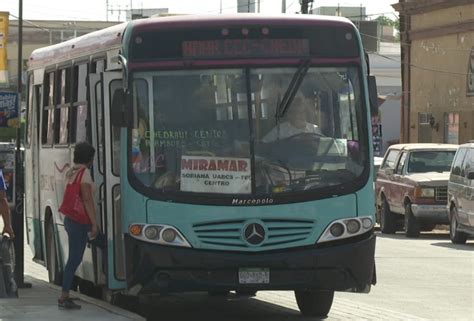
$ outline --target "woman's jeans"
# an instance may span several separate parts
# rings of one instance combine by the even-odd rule
[[[64,224],[68,237],[69,253],[67,262],[64,271],[63,275],[63,279],[62,290],[67,293],[71,288],[76,270],[82,260],[85,249],[88,239],[88,233],[91,229],[91,225],[87,225],[78,223],[74,221],[67,217],[66,216],[64,220]]]

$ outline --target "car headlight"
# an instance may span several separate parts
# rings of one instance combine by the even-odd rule
[[[416,189],[416,197],[419,198],[434,198],[435,194],[435,189],[433,188],[425,187],[421,187]]]

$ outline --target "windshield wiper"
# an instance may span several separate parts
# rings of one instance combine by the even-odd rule
[[[309,68],[310,64],[310,59],[307,59],[302,62],[293,76],[289,85],[282,99],[279,103],[277,107],[275,116],[277,120],[284,116],[292,102],[301,83]]]

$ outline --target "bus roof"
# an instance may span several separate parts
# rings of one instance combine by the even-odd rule
[[[306,23],[311,24],[332,25],[336,26],[353,25],[351,21],[346,18],[339,17],[312,15],[286,14],[270,15],[239,13],[240,14],[200,15],[183,15],[142,19],[136,20],[132,22],[134,28],[140,31],[149,29],[153,29],[157,27],[162,28],[189,27],[194,25],[200,27],[213,27],[217,26],[222,27],[241,25],[275,25],[290,26],[296,24],[300,25]]]
[[[122,43],[122,37],[126,28],[129,26],[135,31],[142,31],[173,28],[188,28],[193,26],[208,27],[271,25],[287,26],[308,24],[309,25],[342,26],[353,26],[352,22],[346,18],[338,17],[311,15],[298,15],[294,14],[276,15],[246,14],[239,14],[207,15],[184,15],[141,19],[123,23],[87,34],[58,44],[34,50],[29,59],[29,69],[41,68],[66,61],[105,52],[112,49],[120,48]]]
[[[30,69],[43,68],[50,65],[73,59],[79,59],[82,57],[97,54],[115,48],[120,48],[123,33],[128,23],[123,23],[93,32],[87,34],[64,42],[34,50],[30,56],[28,65]]]

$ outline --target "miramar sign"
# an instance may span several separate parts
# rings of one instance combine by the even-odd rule
[[[18,127],[18,94],[9,92],[0,92],[0,127]]]

